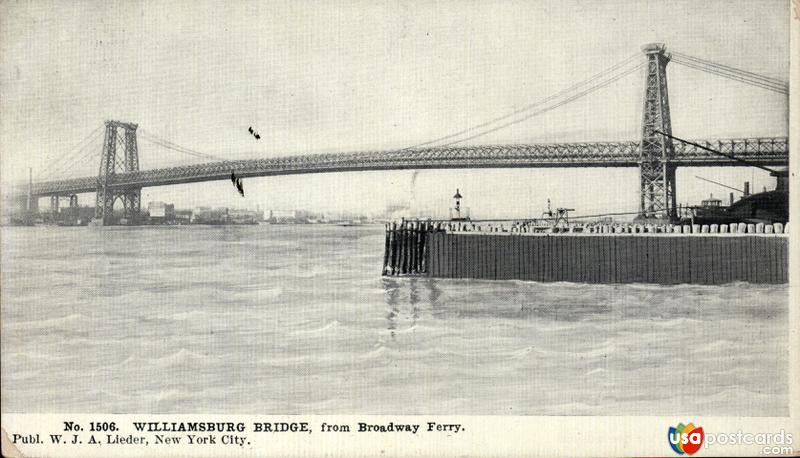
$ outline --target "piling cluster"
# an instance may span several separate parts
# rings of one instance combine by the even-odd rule
[[[386,224],[385,247],[382,275],[419,275],[427,272],[427,234],[438,231],[443,231],[442,224],[428,221],[404,221]]]

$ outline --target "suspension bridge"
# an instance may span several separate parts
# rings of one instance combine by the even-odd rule
[[[787,165],[789,154],[788,138],[784,137],[693,140],[697,144],[726,153],[729,158],[717,155],[695,146],[677,142],[659,132],[672,134],[666,67],[669,62],[787,96],[789,91],[787,82],[678,52],[668,52],[664,44],[648,44],[638,53],[584,80],[548,97],[504,115],[438,138],[402,149],[331,154],[314,154],[241,160],[233,160],[180,146],[157,135],[142,131],[136,124],[117,121],[106,121],[75,148],[48,167],[42,175],[48,178],[30,183],[27,189],[18,191],[19,201],[36,199],[49,196],[53,210],[58,211],[60,198],[69,199],[69,206],[77,206],[77,193],[96,193],[95,218],[98,223],[112,224],[114,203],[121,200],[125,217],[135,220],[140,211],[141,188],[228,179],[233,172],[238,177],[259,177],[279,175],[382,170],[467,168],[590,167],[639,167],[640,191],[639,213],[642,218],[663,219],[674,218],[677,212],[675,174],[676,167],[741,166],[733,157],[764,166]],[[645,84],[640,138],[636,141],[490,145],[470,144],[472,140],[549,112],[599,90],[643,68]],[[201,159],[203,163],[144,170],[139,170],[139,137],[161,147]],[[62,173],[96,155],[86,146],[104,133],[98,175],[65,179]]]

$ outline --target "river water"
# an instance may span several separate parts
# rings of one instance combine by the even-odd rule
[[[321,414],[696,415],[765,416],[788,415],[788,286],[737,284],[721,286],[602,285],[380,277],[383,245],[382,226],[264,226],[94,228],[40,227],[2,227],[2,412]]]

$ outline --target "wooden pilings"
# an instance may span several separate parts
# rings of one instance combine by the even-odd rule
[[[382,275],[418,275],[427,273],[427,248],[428,234],[440,229],[440,225],[427,221],[403,221],[386,225],[384,262],[382,271]]]

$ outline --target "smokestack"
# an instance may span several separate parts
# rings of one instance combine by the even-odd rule
[[[744,197],[746,197],[750,195],[750,183],[746,181],[744,184]]]
[[[29,212],[31,211],[32,197],[32,168],[29,167],[29,182],[27,198],[26,206],[26,210]]]
[[[731,192],[729,195],[729,205],[732,206],[734,202],[734,194]]]

